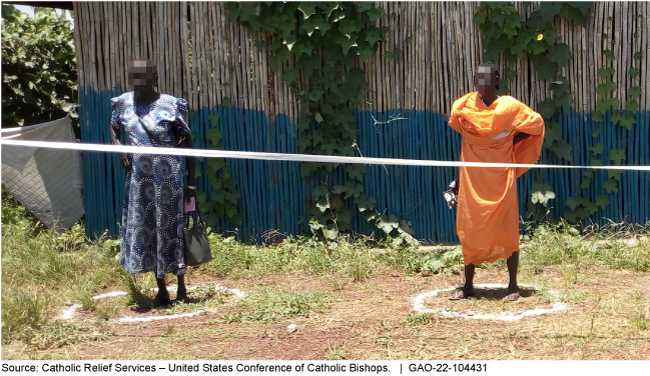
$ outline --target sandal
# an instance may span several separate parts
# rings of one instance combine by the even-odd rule
[[[509,302],[515,301],[519,299],[520,297],[520,296],[519,292],[516,292],[509,294],[502,298],[502,301]]]
[[[455,291],[450,295],[449,300],[456,300],[467,299],[474,296],[476,294],[473,292],[467,293],[461,289],[459,289]]]

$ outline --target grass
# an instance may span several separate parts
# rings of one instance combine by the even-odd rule
[[[332,360],[343,360],[347,358],[348,356],[348,352],[346,348],[344,347],[336,347],[338,346],[332,347],[330,346],[326,355],[325,354],[325,359]]]
[[[295,340],[308,333],[318,336],[310,328],[339,328],[343,334],[348,324],[355,327],[355,336],[335,338],[318,351],[320,357],[335,360],[361,357],[368,352],[370,358],[385,358],[387,353],[419,359],[486,355],[488,350],[512,357],[520,356],[522,341],[530,344],[529,349],[578,352],[574,357],[592,358],[602,351],[635,351],[634,346],[648,336],[650,310],[650,293],[629,281],[636,281],[650,271],[650,225],[632,227],[615,224],[593,231],[579,232],[565,223],[539,226],[523,248],[519,282],[536,286],[538,291],[520,303],[550,304],[560,301],[576,307],[569,318],[548,316],[518,324],[485,324],[410,312],[405,300],[419,292],[462,283],[462,251],[459,247],[443,252],[423,252],[413,248],[378,250],[383,245],[363,237],[341,239],[328,243],[301,236],[277,237],[260,246],[243,244],[230,237],[210,234],[214,261],[188,271],[188,281],[210,281],[206,287],[188,291],[190,302],[153,310],[148,314],[163,314],[216,309],[217,313],[198,316],[202,329],[186,328],[183,323],[160,323],[154,338],[162,347],[158,352],[147,354],[147,358],[194,358],[195,354],[176,353],[172,346],[179,340],[189,343],[202,336],[235,342],[261,332],[282,337],[292,319],[300,317],[309,324],[289,336]],[[40,358],[57,357],[56,348],[72,349],[87,341],[111,340],[113,319],[126,309],[146,307],[154,293],[150,290],[157,285],[152,274],[130,275],[118,263],[119,244],[102,239],[92,242],[86,241],[82,222],[62,234],[35,225],[36,220],[2,190],[2,343],[24,346],[23,357]],[[450,310],[486,313],[518,308],[496,300],[477,299],[455,303],[443,302]],[[502,284],[507,277],[505,261],[482,265],[477,273],[477,284],[487,274],[498,275]],[[246,296],[240,299],[214,290],[214,283],[223,279],[246,288]],[[67,302],[79,304],[85,321],[63,322],[57,319]],[[308,281],[307,286],[289,284],[270,287],[264,282],[270,274],[285,281],[296,275]],[[92,297],[106,291],[125,290],[128,296],[97,300]],[[347,316],[363,304],[374,304],[373,310],[362,308],[363,321],[354,321]],[[390,284],[406,284],[400,296],[390,296]],[[328,311],[344,305],[348,298],[353,303],[329,317]],[[394,306],[404,306],[400,313],[384,313]],[[449,336],[445,328],[451,325],[460,333]],[[360,342],[353,349],[344,347],[356,340]],[[215,348],[213,353],[226,354],[228,350]],[[258,355],[267,352],[260,341]],[[533,308],[522,305],[520,310]]]
[[[289,291],[281,289],[271,289],[263,288],[252,292],[238,304],[238,311],[224,315],[226,322],[253,322],[258,321],[265,322],[282,320],[298,316],[308,316],[311,311],[322,311],[325,303],[329,301],[329,295],[322,291]]]
[[[92,310],[96,308],[96,304],[90,297],[92,292],[106,285],[115,284],[121,276],[121,268],[108,247],[101,241],[91,244],[85,242],[82,225],[75,225],[65,234],[58,234],[48,229],[35,226],[35,219],[9,195],[2,189],[2,342],[7,343],[16,339],[25,339],[28,343],[34,338],[39,338],[37,333],[58,328],[54,318],[67,301],[80,304],[85,309]]]
[[[432,314],[426,313],[411,313],[402,320],[401,323],[406,326],[414,327],[422,325],[430,324],[436,321]]]

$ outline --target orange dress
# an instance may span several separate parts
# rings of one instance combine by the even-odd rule
[[[525,168],[503,168],[459,167],[459,189],[458,198],[457,233],[461,242],[465,265],[473,264],[478,265],[485,261],[493,262],[500,258],[506,259],[519,249],[519,217],[516,184],[516,179],[528,170]],[[462,134],[461,161],[476,162],[511,163],[533,164],[539,159],[545,131],[542,117],[531,109],[511,96],[500,96],[489,106],[485,105],[478,92],[472,92],[455,101],[452,108],[449,124],[452,128]],[[520,132],[533,135],[513,146],[513,137]]]

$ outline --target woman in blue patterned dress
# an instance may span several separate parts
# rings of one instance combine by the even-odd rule
[[[187,157],[188,177],[188,188],[183,191],[183,179],[185,174],[182,157],[178,156],[139,154],[120,154],[120,160],[127,174],[122,220],[122,236],[120,263],[131,273],[155,272],[159,291],[151,303],[153,307],[170,304],[171,300],[165,285],[165,273],[172,273],[178,276],[177,302],[186,300],[184,250],[183,246],[184,202],[195,196],[194,177],[194,157]],[[151,60],[139,59],[130,63],[128,77],[133,90],[111,100],[113,106],[110,131],[113,143],[119,146],[119,130],[124,129],[128,140],[127,145],[150,147],[173,147],[192,148],[186,100],[157,92],[154,88],[158,80],[157,70]]]

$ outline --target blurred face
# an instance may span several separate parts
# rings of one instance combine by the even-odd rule
[[[157,73],[154,67],[148,64],[144,61],[133,61],[130,66],[128,76],[129,83],[133,88],[134,91],[152,91],[154,86],[157,81]]]
[[[475,75],[475,84],[479,92],[489,92],[496,91],[496,87],[499,79],[497,71],[493,71],[488,67],[478,67],[478,70]]]

